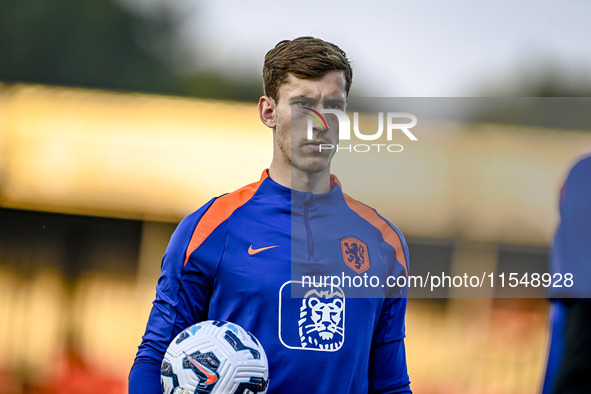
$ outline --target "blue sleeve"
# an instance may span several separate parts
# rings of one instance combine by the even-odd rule
[[[553,273],[558,273],[563,275],[572,274],[574,283],[573,287],[552,287],[550,295],[554,297],[572,297],[591,298],[591,167],[591,156],[579,161],[571,170],[564,185],[560,201],[560,223],[556,232],[551,255],[551,269]]]
[[[407,303],[408,287],[399,290],[389,298],[385,298],[379,320],[373,335],[369,366],[369,393],[412,393],[407,368],[404,339],[405,335],[405,318]],[[404,238],[400,231],[389,223],[399,236],[407,264],[409,260],[408,247]],[[403,268],[395,258],[392,275],[404,275]]]
[[[554,392],[554,388],[563,364],[572,362],[572,356],[566,357],[565,352],[566,344],[572,342],[572,338],[567,336],[567,317],[573,313],[578,308],[572,306],[580,301],[569,299],[573,297],[591,297],[591,157],[586,157],[581,160],[570,170],[561,192],[560,199],[560,221],[555,236],[550,261],[551,274],[572,274],[574,283],[572,287],[550,287],[550,296],[553,297],[551,313],[551,334],[544,381],[542,390],[544,394]],[[575,331],[574,338],[585,337]],[[581,332],[586,332],[587,327],[582,327]]]
[[[563,358],[566,327],[566,306],[563,301],[559,299],[555,299],[550,306],[549,322],[550,328],[550,340],[546,363],[546,370],[544,375],[544,379],[542,387],[542,394],[551,394],[553,390],[556,380]]]
[[[147,361],[143,362],[140,360],[136,359],[131,370],[129,377],[129,394],[162,394],[160,379],[160,365],[157,363]]]
[[[369,393],[411,393],[409,375],[408,377],[404,340],[404,317],[406,309],[407,298],[389,298],[385,300],[380,319],[373,338],[369,367]]]
[[[214,200],[212,200],[199,210],[185,218],[179,225],[172,236],[161,264],[161,272],[156,289],[156,295],[143,338],[129,376],[129,394],[161,394],[160,377],[160,365],[168,346],[174,337],[185,328],[206,318],[214,275],[223,247],[219,240],[225,228],[216,229],[200,247],[198,253],[193,253],[190,260],[185,264],[186,252],[195,228],[200,219]]]
[[[552,389],[552,393],[562,394],[565,393],[591,393],[591,383],[589,379],[589,372],[591,369],[591,332],[588,330],[591,325],[591,300],[587,299],[574,299],[570,300],[556,300],[564,303],[564,329],[562,341],[562,355],[559,367],[555,375]]]
[[[591,298],[591,156],[579,160],[570,171],[562,189],[560,199],[560,220],[554,240],[550,262],[551,274],[572,275],[574,283],[572,287],[550,287],[550,294],[553,304],[551,326],[550,348],[547,361],[543,393],[566,392],[589,392],[588,373],[591,363],[589,326],[590,304],[586,298]]]

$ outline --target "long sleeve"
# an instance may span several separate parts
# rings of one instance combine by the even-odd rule
[[[405,335],[405,320],[408,292],[408,287],[393,290],[384,301],[379,320],[373,335],[369,367],[369,393],[412,393],[407,368],[404,339]],[[408,266],[409,258],[408,246],[401,232],[388,222],[396,232],[400,240],[402,256],[395,256],[392,266],[391,275],[406,275],[407,273],[403,271],[400,262],[403,257]]]
[[[161,393],[160,382],[160,365],[170,341],[183,329],[206,318],[216,265],[219,260],[219,248],[223,248],[223,243],[219,246],[224,229],[215,230],[208,239],[202,251],[196,251],[189,262],[186,255],[189,243],[199,220],[211,203],[185,218],[179,225],[172,237],[162,261],[161,272],[156,289],[156,295],[143,338],[129,376],[129,394],[142,394]]]

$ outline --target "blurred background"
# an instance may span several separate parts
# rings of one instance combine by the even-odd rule
[[[521,0],[509,4],[450,1],[441,4],[427,1],[313,2],[280,5],[272,1],[227,2],[140,0],[105,0],[100,2],[0,0],[0,345],[0,393],[126,393],[126,379],[147,320],[163,253],[177,222],[211,198],[258,179],[271,160],[271,134],[259,121],[255,103],[262,94],[260,70],[265,53],[282,39],[311,34],[338,43],[355,63],[352,97],[537,97],[523,106],[509,100],[463,123],[447,119],[417,125],[418,143],[405,145],[405,152],[365,163],[378,164],[370,181],[382,180],[380,188],[365,187],[363,173],[351,171],[348,156],[338,155],[334,168],[347,193],[378,209],[404,232],[410,245],[411,269],[428,263],[456,273],[478,270],[544,271],[557,218],[558,193],[568,169],[578,157],[591,151],[591,128],[584,109],[591,90],[591,54],[584,38],[591,35],[589,3]],[[536,393],[542,380],[547,337],[547,302],[542,291],[519,298],[503,298],[493,293],[483,298],[465,298],[451,291],[438,298],[417,297],[409,300],[407,319],[407,350],[410,375],[415,393]],[[553,97],[569,97],[556,117]]]

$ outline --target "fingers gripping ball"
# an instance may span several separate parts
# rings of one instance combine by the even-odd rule
[[[164,394],[208,393],[213,394],[237,394],[266,393],[269,381],[267,359],[263,348],[260,343],[253,335],[234,323],[219,321],[205,321],[196,324],[179,333],[169,346],[161,365],[161,379],[162,389]]]

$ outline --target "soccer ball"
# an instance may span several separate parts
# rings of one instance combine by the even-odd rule
[[[168,348],[161,365],[161,378],[162,390],[164,394],[175,394],[179,393],[238,394],[266,393],[268,385],[268,363],[263,347],[253,335],[234,323],[210,320],[198,323],[186,329],[177,335]]]

